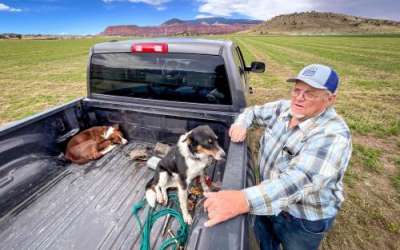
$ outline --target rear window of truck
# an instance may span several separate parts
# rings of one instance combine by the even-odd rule
[[[184,102],[231,105],[232,103],[231,95],[224,62],[221,56],[195,54],[173,53],[166,54],[156,53],[105,53],[101,54],[93,54],[91,59],[90,70],[90,87],[92,93],[119,96]]]

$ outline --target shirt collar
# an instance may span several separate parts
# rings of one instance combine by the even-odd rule
[[[280,121],[289,121],[291,119],[292,115],[291,116],[290,105],[289,108],[284,111],[279,118],[282,120]]]

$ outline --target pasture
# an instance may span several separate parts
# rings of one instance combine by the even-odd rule
[[[323,243],[322,249],[400,249],[398,242],[400,234],[400,42],[400,36],[385,36],[226,36],[239,44],[248,64],[254,60],[267,62],[267,71],[263,74],[255,74],[250,77],[254,91],[249,104],[260,104],[289,96],[290,85],[285,82],[287,78],[296,74],[304,66],[311,63],[320,63],[329,65],[336,69],[342,79],[336,106],[338,113],[344,117],[352,131],[353,137],[353,156],[345,177],[346,200],[333,229]],[[86,66],[90,47],[96,43],[107,39],[102,37],[89,39],[39,41],[27,40],[0,41],[0,125],[17,120],[85,95],[86,91]],[[253,131],[251,144],[255,146],[259,131]]]

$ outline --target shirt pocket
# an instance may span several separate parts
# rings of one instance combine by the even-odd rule
[[[301,149],[303,148],[304,142],[300,141],[293,142],[292,140],[292,142],[284,144],[282,147],[280,154],[280,158],[277,163],[278,164],[277,166],[281,172],[286,171],[292,161],[301,153]]]

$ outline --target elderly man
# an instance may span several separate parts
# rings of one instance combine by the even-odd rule
[[[289,79],[288,82],[294,82],[290,101],[283,100],[247,108],[236,120],[229,130],[229,134],[233,142],[242,142],[246,137],[246,131],[252,125],[259,125],[265,127],[265,132],[260,141],[259,163],[260,175],[263,181],[259,184],[242,190],[226,190],[218,192],[205,194],[207,198],[204,205],[209,218],[205,225],[212,226],[241,214],[249,213],[256,216],[254,228],[261,249],[279,249],[281,244],[286,249],[317,249],[326,232],[331,228],[337,213],[343,201],[343,177],[351,155],[351,137],[349,129],[344,121],[335,111],[333,105],[335,101],[339,79],[335,71],[325,65],[313,64],[302,69],[296,78]]]

